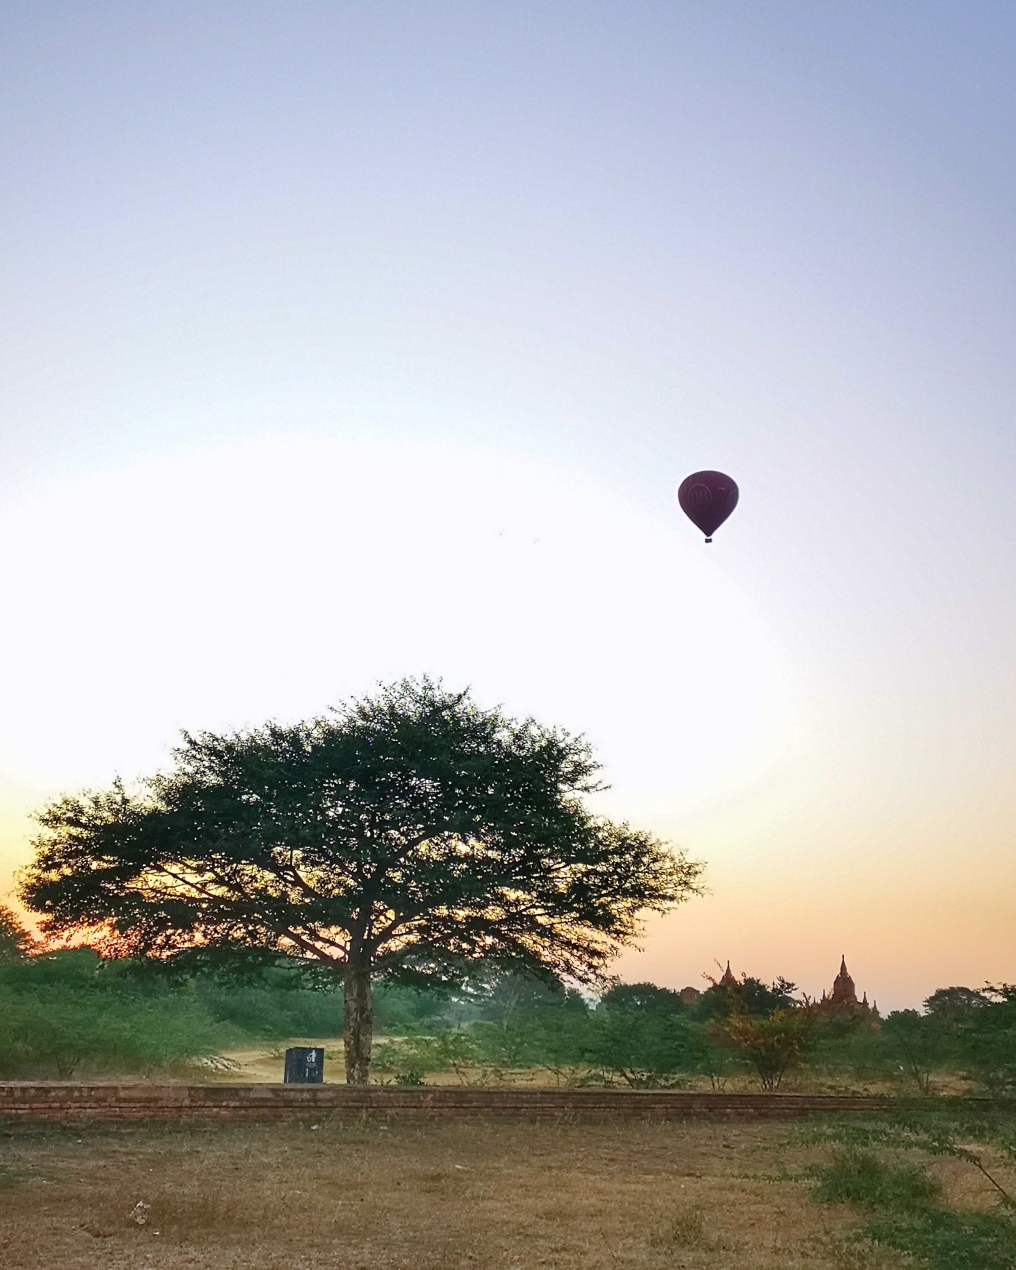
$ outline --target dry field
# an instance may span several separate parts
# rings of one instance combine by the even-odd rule
[[[875,1249],[856,1248],[842,1241],[854,1215],[841,1207],[812,1204],[804,1182],[785,1179],[823,1153],[794,1145],[792,1127],[769,1124],[718,1125],[433,1123],[391,1125],[284,1124],[76,1126],[19,1125],[0,1130],[0,1261],[5,1270],[129,1270],[249,1270],[592,1270],[895,1270],[911,1263]],[[941,1173],[964,1206],[990,1204],[972,1170]]]

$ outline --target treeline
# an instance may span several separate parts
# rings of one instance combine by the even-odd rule
[[[407,1085],[440,1079],[483,1084],[529,1076],[569,1084],[616,1084],[636,1088],[706,1085],[719,1089],[737,1077],[773,1091],[794,1068],[814,1087],[921,1091],[975,1087],[997,1094],[1016,1093],[1016,988],[944,988],[927,999],[923,1011],[896,1011],[877,1028],[864,1019],[826,1019],[784,979],[770,985],[747,975],[733,985],[714,984],[689,1005],[674,991],[651,984],[615,985],[593,1000],[559,983],[485,968],[466,985],[442,990],[383,983],[375,989],[374,1078]],[[168,975],[143,962],[103,960],[90,948],[40,952],[8,913],[0,907],[0,1079],[67,1078],[89,1074],[153,1074],[200,1064],[223,1067],[222,1052],[250,1045],[342,1035],[342,993],[334,983],[310,981],[297,969],[274,965],[239,981],[206,972]]]
[[[337,1037],[342,1033],[342,993],[334,987],[309,984],[298,971],[270,967],[244,980],[227,980],[212,974],[168,975],[128,960],[105,960],[86,947],[0,958],[0,1079],[64,1079],[83,1074],[155,1073],[203,1064],[214,1069],[229,1067],[220,1057],[225,1050],[289,1039]],[[446,1028],[469,1015],[449,1002],[414,990],[380,987],[375,1007],[382,1030],[413,1031],[429,1021]]]
[[[795,985],[781,979],[771,985],[746,975],[733,985],[715,984],[688,1005],[677,992],[651,984],[615,985],[593,1002],[556,984],[507,977],[470,1001],[478,1017],[454,1025],[418,1027],[376,1046],[375,1067],[389,1079],[410,1085],[447,1072],[466,1083],[497,1081],[524,1068],[542,1068],[560,1083],[618,1084],[634,1088],[698,1086],[725,1087],[733,1078],[745,1078],[767,1090],[778,1089],[789,1071],[796,1069],[809,1087],[929,1093],[977,1088],[998,1095],[1016,1094],[1016,988],[945,988],[928,997],[923,1011],[897,1011],[880,1023],[864,1017],[828,1018],[813,1002],[795,996]]]
[[[209,973],[167,974],[160,967],[127,959],[105,960],[89,947],[41,951],[11,913],[0,904],[0,1079],[64,1079],[85,1074],[149,1074],[195,1067],[229,1068],[222,1051],[293,1039],[338,1037],[342,1031],[342,992],[335,986],[283,966],[270,966],[241,979]],[[476,1016],[472,1008],[447,997],[382,984],[375,995],[376,1018],[381,1031],[410,1032],[428,1026],[452,1028]]]
[[[140,974],[131,963],[101,960],[90,948],[80,948],[30,956],[19,962],[0,965],[0,1078],[66,1078],[83,1073],[152,1073],[204,1060],[213,1066],[222,1050],[242,1044],[248,1037],[269,1038],[317,1032],[316,1023],[328,1034],[337,1026],[334,1005],[317,992],[294,992],[270,983],[232,991],[210,979],[169,980],[162,976]]]

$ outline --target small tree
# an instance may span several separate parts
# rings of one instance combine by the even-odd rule
[[[47,933],[102,931],[111,951],[146,956],[288,955],[326,968],[343,979],[346,1078],[355,1084],[368,1080],[372,1034],[371,983],[374,976],[459,979],[483,958],[583,982],[599,982],[617,951],[636,940],[644,910],[662,912],[693,893],[702,867],[667,849],[652,836],[591,815],[582,798],[597,788],[597,766],[586,742],[529,720],[518,722],[425,680],[405,681],[311,722],[226,735],[184,735],[174,772],[150,780],[136,796],[117,783],[110,791],[63,798],[42,810],[34,861],[24,874],[20,893],[28,908],[43,914]]]
[[[740,1009],[723,1021],[715,1020],[710,1026],[716,1040],[742,1054],[755,1069],[763,1089],[771,1093],[778,1089],[787,1070],[798,1062],[811,1036],[814,1021],[812,1011],[807,1003],[796,1007],[775,1009],[765,1018],[755,1017]]]
[[[589,1020],[587,1054],[590,1065],[621,1079],[632,1088],[646,1088],[673,1085],[696,1064],[686,1018],[687,1010],[678,992],[649,983],[629,984],[615,983],[603,996]]]
[[[975,1079],[993,1093],[1011,1096],[1016,1087],[1016,985],[986,985],[982,993],[986,1003],[970,1011],[967,1017],[959,1020],[953,1027],[951,1041],[961,1061]]]
[[[924,1013],[941,1023],[954,1024],[968,1021],[980,1010],[989,1005],[992,999],[989,993],[961,986],[953,986],[937,990],[924,1000]]]
[[[12,910],[0,903],[0,965],[20,962],[36,950],[35,942],[29,933],[20,923]]]
[[[925,1095],[932,1093],[932,1073],[947,1063],[955,1054],[955,1041],[951,1031],[935,1014],[920,1015],[915,1009],[891,1012],[886,1019],[882,1031],[883,1046],[899,1072],[913,1080],[918,1090]]]

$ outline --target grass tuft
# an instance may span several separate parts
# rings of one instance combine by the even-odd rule
[[[836,1270],[918,1270],[919,1263],[908,1253],[864,1237],[845,1240],[829,1238],[824,1240],[818,1245],[825,1259]]]
[[[707,1246],[704,1214],[700,1209],[691,1208],[680,1211],[654,1233],[651,1242],[655,1246],[684,1248],[703,1247]]]

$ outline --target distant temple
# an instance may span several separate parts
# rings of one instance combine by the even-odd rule
[[[726,987],[739,986],[739,982],[733,974],[728,960],[726,969],[719,980],[710,980],[714,987],[721,986]],[[700,990],[692,986],[687,986],[680,990],[681,1002],[687,1006],[693,1006],[702,994]]]
[[[849,974],[843,956],[840,969],[836,977],[830,995],[824,992],[816,1007],[817,1012],[820,1016],[828,1018],[853,1018],[867,1020],[873,1027],[880,1027],[880,1016],[875,1002],[869,1005],[866,994],[858,1002],[854,982]]]
[[[822,1018],[848,1018],[866,1022],[869,1027],[878,1030],[882,1025],[876,1002],[869,1005],[866,993],[858,1001],[854,982],[848,971],[843,956],[840,969],[835,979],[830,993],[823,992],[821,998],[815,1005],[815,1012]],[[740,982],[732,972],[729,960],[719,980],[710,980],[715,987],[740,987]],[[686,1005],[693,1006],[701,994],[698,989],[690,986],[680,990],[681,1001]]]

